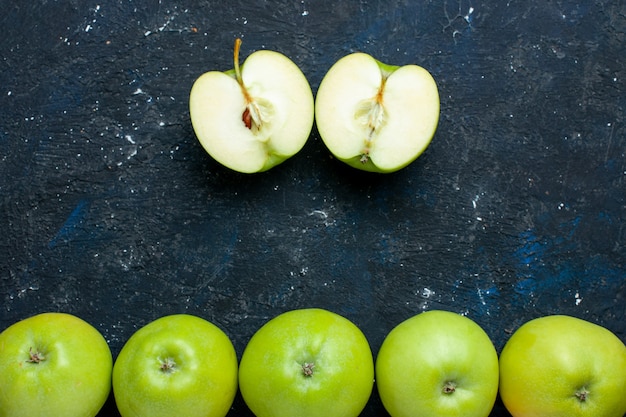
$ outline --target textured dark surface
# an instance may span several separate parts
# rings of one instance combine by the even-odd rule
[[[626,8],[622,1],[289,1],[20,1],[0,0],[0,231],[0,328],[42,311],[65,311],[81,316],[103,332],[115,356],[132,333],[147,322],[167,314],[185,312],[206,318],[227,331],[240,355],[249,337],[268,319],[288,309],[316,306],[330,309],[351,319],[365,332],[375,354],[386,333],[399,322],[426,309],[444,309],[466,314],[484,327],[499,351],[512,331],[528,319],[552,313],[569,314],[602,324],[626,341],[626,87]],[[302,68],[315,92],[326,70],[342,55],[360,50],[391,64],[418,63],[431,71],[440,88],[442,119],[430,148],[414,164],[395,174],[380,176],[353,171],[330,158],[315,129],[302,153],[267,173],[247,176],[231,172],[210,159],[195,138],[188,115],[188,94],[194,80],[204,71],[231,69],[233,41],[243,37],[242,57],[263,48],[284,52]],[[363,416],[385,415],[375,392]],[[238,397],[230,416],[250,415]],[[100,415],[116,414],[112,400]],[[500,404],[491,415],[507,416]]]

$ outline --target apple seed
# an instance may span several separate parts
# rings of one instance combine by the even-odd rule
[[[33,347],[29,348],[29,360],[26,362],[38,364],[42,361],[45,361],[46,359],[43,353],[42,353],[37,350],[33,351]]]
[[[242,115],[242,120],[247,128],[250,129],[252,128],[252,119],[249,108],[247,106],[246,108]]]
[[[313,369],[315,366],[315,364],[313,363],[305,362],[302,366],[302,370],[305,377],[311,377],[313,374]]]

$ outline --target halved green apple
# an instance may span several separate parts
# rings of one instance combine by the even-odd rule
[[[438,125],[440,106],[438,90],[435,80],[427,70],[417,65],[394,66],[383,64],[366,53],[353,53],[338,60],[325,75],[318,89],[315,105],[315,118],[320,135],[326,146],[335,157],[351,166],[366,171],[387,173],[397,171],[414,161],[429,146]]]
[[[247,173],[266,171],[296,154],[303,147],[311,132],[314,116],[314,100],[310,85],[302,72],[294,62],[279,52],[264,50],[253,52],[240,67],[239,56],[241,40],[236,39],[234,51],[234,69],[226,72],[212,71],[203,74],[195,82],[191,90],[189,101],[191,122],[198,139],[206,151],[218,162],[236,171]]]

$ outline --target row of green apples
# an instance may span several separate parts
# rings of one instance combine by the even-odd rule
[[[234,170],[245,173],[266,171],[298,153],[309,138],[315,120],[321,138],[331,153],[338,159],[353,167],[367,171],[384,173],[397,171],[414,161],[429,145],[438,125],[440,106],[437,84],[431,74],[423,67],[413,64],[398,66],[385,64],[364,53],[351,53],[336,62],[325,75],[314,98],[307,79],[300,69],[290,58],[276,51],[262,50],[251,53],[240,67],[239,60],[241,40],[237,39],[234,50],[234,69],[227,71],[207,71],[196,80],[190,92],[189,103],[191,121],[198,140],[215,160]]]
[[[164,316],[140,328],[127,341],[114,362],[107,342],[96,328],[74,315],[56,312],[44,313],[18,321],[0,333],[0,417],[95,417],[113,390],[114,400],[122,417],[224,417],[230,410],[238,389],[251,411],[258,417],[356,417],[363,411],[376,384],[383,405],[392,417],[485,417],[490,414],[498,394],[513,417],[623,417],[626,412],[626,346],[615,334],[603,327],[572,316],[552,315],[529,320],[512,334],[499,356],[486,332],[469,317],[440,309],[420,313],[395,326],[384,339],[375,361],[367,339],[358,326],[346,318],[322,308],[290,310],[269,320],[250,338],[239,362],[233,344],[224,331],[203,318],[186,314]]]

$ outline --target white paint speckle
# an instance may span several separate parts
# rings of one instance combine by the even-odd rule
[[[472,200],[472,205],[475,210],[477,208],[477,204],[480,198],[480,196],[479,195],[475,195],[475,196]]]
[[[328,214],[322,210],[314,210],[308,214],[310,215],[308,216],[317,216],[323,219],[327,219],[328,218]]]
[[[424,298],[430,298],[431,296],[435,294],[435,292],[434,291],[430,289],[425,287],[425,289],[424,287],[421,293],[421,296]]]

